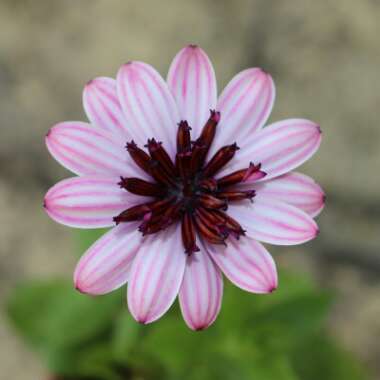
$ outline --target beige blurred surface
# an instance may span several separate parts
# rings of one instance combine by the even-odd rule
[[[55,0],[0,0],[0,265],[0,286],[1,306],[12,288],[20,279],[61,275],[70,279],[75,262],[72,252],[72,236],[69,229],[54,223],[45,216],[41,207],[43,194],[54,182],[68,175],[48,154],[44,145],[44,135],[50,126],[58,121],[84,119],[81,103],[82,87],[90,79],[99,75],[114,76],[119,66],[130,59],[142,60],[154,64],[164,76],[174,54],[186,43],[197,43],[207,51],[215,66],[220,89],[236,71],[251,66],[262,66],[273,75],[277,88],[277,99],[271,121],[294,116],[309,118],[321,123],[324,139],[320,151],[303,169],[322,184],[328,195],[327,208],[319,219],[322,232],[318,240],[305,246],[284,250],[276,249],[285,264],[309,270],[320,283],[337,290],[337,301],[330,319],[331,330],[351,350],[355,352],[380,375],[380,369],[377,359],[380,355],[379,337],[380,245],[380,130],[378,120],[380,100],[380,46],[378,40],[380,33],[380,2],[373,0],[280,1],[254,0],[189,1]],[[7,326],[4,317],[0,315],[0,379],[28,380],[45,378],[44,368]]]

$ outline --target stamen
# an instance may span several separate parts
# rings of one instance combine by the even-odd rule
[[[205,178],[207,179],[202,179],[199,183],[200,188],[201,188],[208,191],[213,192],[217,190],[217,181],[213,178]]]
[[[176,183],[172,176],[169,175],[162,167],[159,163],[158,161],[152,160],[151,159],[150,168],[150,173],[153,178],[158,182],[162,184],[171,187],[169,186],[175,187]]]
[[[189,152],[177,153],[176,157],[176,161],[179,174],[181,178],[185,183],[191,175],[190,169],[191,167],[191,161],[192,155],[190,151]]]
[[[203,128],[200,136],[194,143],[194,148],[197,147],[196,158],[197,165],[196,166],[196,170],[199,170],[203,165],[208,152],[211,145],[214,139],[217,125],[220,120],[220,113],[214,110],[210,110],[210,116],[208,120]]]
[[[216,128],[217,125],[220,120],[220,112],[218,112],[214,110],[210,110],[210,116],[208,120],[203,128],[200,136],[198,139],[199,142],[203,144],[207,147],[207,152],[210,147],[215,136]]]
[[[185,250],[185,252],[189,255],[200,250],[199,248],[196,244],[196,237],[195,224],[193,218],[189,212],[186,212],[183,217],[182,220],[181,231],[182,229],[182,237],[183,243]]]
[[[260,170],[262,164],[255,165],[251,162],[248,168],[236,171],[217,180],[218,187],[225,187],[234,185],[248,180],[253,181],[263,178],[267,174]]]
[[[190,133],[191,129],[186,120],[182,120],[178,125],[177,140],[177,151],[178,153],[187,152],[191,150],[191,137]]]
[[[250,164],[248,168],[236,171],[217,180],[213,176],[232,159],[239,148],[236,143],[225,146],[218,150],[210,160],[205,164],[207,154],[214,139],[217,125],[220,119],[220,113],[212,110],[209,118],[202,130],[201,134],[195,141],[191,143],[191,129],[186,120],[181,121],[178,125],[177,138],[177,150],[174,164],[161,142],[157,141],[153,138],[149,139],[146,145],[149,155],[137,146],[133,140],[126,145],[129,154],[136,164],[154,178],[155,183],[136,178],[129,178],[121,177],[120,186],[130,192],[139,195],[156,197],[154,201],[141,204],[128,208],[112,219],[117,223],[142,220],[138,228],[143,235],[153,234],[166,228],[175,222],[181,222],[182,241],[186,253],[190,255],[200,250],[196,243],[197,234],[212,244],[226,244],[226,239],[231,235],[238,239],[246,233],[239,223],[224,212],[227,208],[229,202],[251,199],[255,196],[255,190],[228,189],[228,187],[249,180],[255,181],[267,175],[261,170],[261,165]]]
[[[235,142],[234,144],[225,146],[218,150],[209,162],[208,162],[203,171],[203,176],[207,177],[213,176],[216,173],[232,159],[236,152],[239,148]]]
[[[223,234],[219,231],[221,230],[209,223],[207,219],[203,218],[201,214],[197,213],[195,217],[195,223],[197,228],[203,237],[209,242],[213,244],[221,244],[226,245],[225,240],[228,237]]]
[[[160,163],[160,164],[170,176],[175,176],[175,168],[170,158],[170,157],[166,151],[163,147],[161,142],[157,142],[153,137],[152,139],[148,139],[148,142],[146,146],[148,149],[150,154],[153,159]]]
[[[138,178],[130,178],[120,177],[121,181],[117,184],[121,187],[134,194],[145,196],[150,196],[161,197],[165,195],[167,191],[166,189],[159,185],[154,183],[148,182]]]
[[[145,215],[151,211],[148,205],[146,204],[142,204],[127,209],[119,214],[119,215],[113,218],[113,220],[116,224],[117,225],[122,222],[126,222],[139,220],[143,219],[144,215]]]
[[[190,166],[190,171],[192,175],[195,175],[203,166],[206,155],[208,150],[205,144],[199,141],[195,141],[192,150],[192,154]]]
[[[137,146],[137,144],[132,140],[133,141],[126,143],[126,148],[129,154],[136,164],[142,169],[149,174],[150,170],[150,160],[151,160],[148,154]]]
[[[238,222],[227,214],[222,211],[218,210],[214,210],[216,211],[213,211],[213,214],[218,216],[219,218],[223,218],[226,226],[230,231],[234,232],[235,236],[238,240],[240,236],[245,235],[245,231]]]
[[[246,199],[250,199],[252,202],[252,199],[255,195],[256,194],[255,190],[249,190],[247,191],[224,191],[217,193],[217,197],[228,201],[237,201]]]
[[[199,199],[199,203],[204,207],[208,209],[221,209],[226,210],[227,208],[227,204],[226,200],[219,199],[211,195],[207,194],[201,194],[198,199]]]

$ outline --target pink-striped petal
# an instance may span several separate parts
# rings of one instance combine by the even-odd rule
[[[262,163],[261,169],[268,174],[261,180],[264,181],[282,175],[296,168],[306,161],[316,152],[320,145],[321,141],[321,131],[318,125],[310,121],[302,119],[290,119],[275,123],[254,134],[251,139],[240,142],[241,149],[237,152],[236,157],[231,164],[224,168],[220,175],[223,175],[231,171],[236,170],[248,165],[249,162]]]
[[[303,243],[316,237],[319,232],[318,226],[312,218],[303,211],[291,205],[262,196],[257,195],[254,199],[253,203],[247,202],[236,205],[231,205],[228,210],[229,215],[238,221],[246,231],[247,235],[259,241],[279,245],[294,245]]]
[[[125,141],[117,138],[110,132],[83,122],[63,122],[57,124],[51,128],[46,137],[46,144],[49,151],[56,160],[62,165],[74,173],[80,175],[141,176],[145,178],[148,176],[134,164],[130,158],[125,148]]]
[[[149,198],[137,196],[130,193],[118,186],[119,178],[112,177],[82,176],[66,179],[59,182],[50,189],[45,196],[44,205],[46,211],[52,219],[58,222],[72,227],[85,228],[93,228],[108,227],[115,224],[112,218],[127,208],[139,203],[149,200]]]
[[[202,251],[188,256],[183,280],[179,294],[179,300],[182,314],[187,325],[194,330],[202,330],[206,328],[214,322],[220,310],[223,291],[223,281],[221,273],[219,269],[214,263],[203,247]]]
[[[274,291],[277,287],[277,272],[275,263],[269,252],[265,249],[263,245],[256,241],[248,237],[242,237],[238,240],[229,238],[227,246],[215,245],[207,244],[207,249],[209,253],[228,279],[234,284],[244,290],[255,293],[269,293]]]
[[[81,292],[96,295],[108,293],[122,286],[127,282],[132,262],[141,244],[142,237],[137,228],[136,223],[126,223],[113,228],[104,235],[91,246],[80,259],[76,267],[74,275],[74,283],[76,288]]]
[[[215,109],[217,97],[217,88],[215,74],[213,67],[206,53],[199,47],[195,45],[189,45],[181,50],[174,58],[169,70],[167,80],[170,89],[177,103],[179,110],[181,119],[187,121],[192,129],[192,135],[195,139],[200,133],[202,128],[209,117],[210,113],[210,109]]]
[[[321,187],[310,177],[300,173],[295,172],[291,172],[276,178],[269,181],[261,182],[256,184],[248,185],[250,189],[254,188],[259,196],[264,196],[269,199],[272,199],[288,203],[304,211],[312,217],[316,217],[323,209],[325,202],[325,194]]]
[[[130,131],[127,127],[126,121],[117,96],[116,87],[116,82],[114,79],[106,77],[98,77],[88,82],[85,87],[83,93],[83,105],[88,118],[92,124],[105,129],[116,134],[116,135],[124,140],[124,143],[132,139]]]
[[[183,277],[186,260],[186,255],[183,248],[182,243],[179,225],[170,227],[156,235],[147,237],[143,242],[141,247],[132,265],[128,288],[128,304],[130,312],[137,321],[145,324],[150,323],[158,319],[167,311],[174,301],[178,293]]]
[[[271,112],[275,98],[275,87],[271,76],[259,68],[252,68],[243,71],[236,75],[229,83],[223,91],[218,100],[217,109],[221,114],[221,118],[210,155],[211,155],[220,147],[236,141],[239,146],[247,141],[252,141],[254,133],[262,128],[265,124]]]
[[[141,62],[134,61],[126,64],[121,67],[117,75],[117,90],[119,99],[127,121],[137,136],[143,141],[153,137],[162,142],[170,155],[174,157],[176,146],[176,139],[172,137],[175,136],[179,119],[178,110],[173,97],[166,83],[155,69],[149,65]]]

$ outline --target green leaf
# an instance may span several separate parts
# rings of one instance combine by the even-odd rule
[[[115,322],[112,338],[112,348],[115,359],[123,363],[127,362],[129,354],[132,349],[135,345],[143,327],[134,320],[127,310],[122,311]]]
[[[21,334],[32,344],[45,350],[67,348],[85,343],[108,329],[121,307],[122,301],[120,294],[116,292],[110,295],[93,298],[76,292],[72,285],[61,281],[40,281],[21,285],[16,288],[11,297],[8,304],[8,311],[10,319]]]
[[[294,367],[301,379],[314,380],[319,380],[322,378],[325,380],[335,380],[339,379],[350,380],[365,380],[369,378],[366,370],[351,354],[341,348],[325,334],[316,334],[303,342],[298,348],[291,353],[291,357]]]

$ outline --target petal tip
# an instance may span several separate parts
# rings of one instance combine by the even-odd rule
[[[208,328],[208,327],[207,323],[206,325],[195,326],[191,328],[194,330],[194,331],[199,332],[204,330]]]
[[[95,79],[91,79],[87,81],[85,85],[85,88],[90,88],[94,83],[95,85]]]
[[[188,44],[187,47],[189,49],[194,49],[192,50],[197,49],[200,47],[196,44]]]
[[[79,293],[86,294],[86,293],[79,284],[74,284],[75,290],[77,290]]]
[[[277,285],[273,285],[268,289],[268,293],[272,293],[276,291],[277,289]]]

